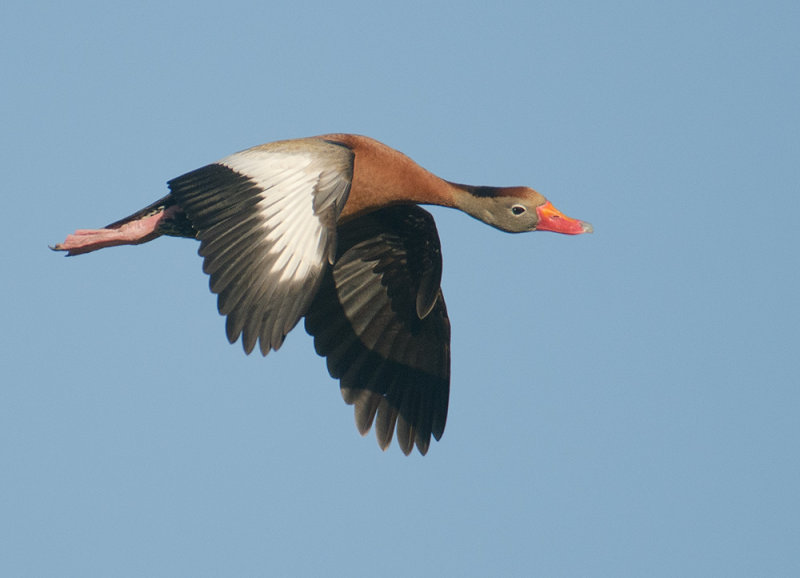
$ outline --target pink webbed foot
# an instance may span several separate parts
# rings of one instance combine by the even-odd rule
[[[53,251],[66,251],[68,256],[83,254],[107,247],[122,245],[132,245],[144,243],[160,236],[158,226],[163,216],[163,211],[149,216],[122,224],[118,227],[98,229],[78,229],[74,234],[68,235],[64,242],[51,246]]]

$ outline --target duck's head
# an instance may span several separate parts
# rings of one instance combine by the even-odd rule
[[[454,185],[463,192],[458,195],[457,207],[488,224],[504,231],[515,233],[534,231],[549,231],[572,235],[593,232],[593,227],[589,223],[568,217],[555,208],[543,195],[528,187],[479,187],[464,185]]]

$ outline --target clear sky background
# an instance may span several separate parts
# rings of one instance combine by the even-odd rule
[[[797,233],[800,199],[800,2],[671,2],[24,2],[13,0],[0,7],[3,201],[0,422],[0,576],[800,576],[800,289]],[[453,210],[434,209],[445,254],[443,284],[453,328],[451,405],[446,433],[426,457],[379,450],[372,432],[364,439],[302,325],[266,360],[229,345],[192,240],[169,239],[67,259],[46,249],[76,228],[104,226],[166,194],[166,180],[257,143],[336,131],[365,133],[399,149],[444,178],[473,184],[532,185],[567,214],[594,223],[595,235],[503,234]]]

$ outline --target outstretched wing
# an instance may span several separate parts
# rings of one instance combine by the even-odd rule
[[[204,271],[209,274],[211,291],[218,294],[218,312],[227,316],[226,329],[228,339],[233,344],[241,335],[244,349],[249,354],[259,340],[262,355],[280,347],[286,335],[304,314],[317,291],[326,267],[334,261],[336,246],[336,220],[348,197],[352,177],[353,152],[345,146],[314,138],[272,143],[243,151],[170,181],[171,192],[191,222],[201,243],[199,253],[204,259]]]
[[[448,409],[450,367],[450,326],[440,286],[442,266],[440,244],[432,215],[415,205],[402,205],[382,209],[340,225],[337,256],[334,267],[327,272],[320,288],[306,315],[305,328],[313,336],[317,353],[326,357],[330,376],[339,379],[344,401],[355,406],[356,425],[363,436],[374,423],[379,444],[384,449],[389,445],[396,427],[399,446],[407,455],[415,444],[423,455],[427,452],[432,434],[437,440],[443,435]]]

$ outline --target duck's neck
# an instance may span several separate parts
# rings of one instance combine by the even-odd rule
[[[407,203],[440,205],[460,209],[479,219],[483,219],[494,197],[504,189],[493,187],[478,187],[448,182],[427,171],[405,155],[373,139],[357,135],[335,134],[321,137],[345,145],[355,152],[354,174],[349,198],[340,216],[344,220],[368,213],[382,207]]]

